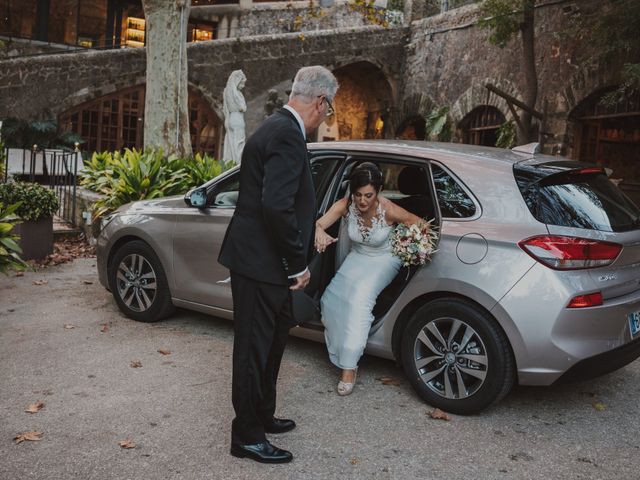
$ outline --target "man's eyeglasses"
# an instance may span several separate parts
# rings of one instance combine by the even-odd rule
[[[335,111],[332,105],[327,96],[323,95],[321,95],[317,98],[323,97],[323,101],[326,101],[327,105],[327,111],[325,115],[328,117],[334,115]]]

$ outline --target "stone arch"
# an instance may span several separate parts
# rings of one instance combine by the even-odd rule
[[[598,88],[585,97],[570,110],[567,116],[567,138],[571,156],[576,159],[596,163],[610,169],[611,177],[618,180],[620,188],[640,204],[640,92],[630,92],[620,101],[612,105],[601,104],[600,99],[607,93],[615,89],[615,84],[610,86]]]
[[[114,84],[88,92],[86,88],[79,90],[65,103],[73,106],[64,109],[64,102],[58,117],[59,128],[63,131],[72,131],[84,137],[88,151],[117,150],[130,147],[143,148],[143,128],[145,93],[145,82],[139,82],[116,90]],[[211,154],[215,156],[219,153],[223,134],[221,118],[212,104],[211,96],[195,85],[190,84],[188,101],[191,137],[195,151]]]
[[[593,65],[588,65],[581,68],[573,75],[565,88],[559,95],[559,105],[558,112],[551,120],[558,126],[557,131],[562,131],[564,126],[564,135],[559,135],[560,139],[557,150],[574,158],[580,153],[575,150],[576,137],[579,133],[577,127],[576,117],[579,113],[580,108],[596,96],[600,95],[607,90],[611,90],[621,83],[620,68],[598,69]]]
[[[396,123],[397,127],[394,135],[398,138],[412,138],[412,133],[407,131],[412,129],[415,134],[415,139],[424,140],[425,119],[428,113],[433,109],[435,105],[432,99],[424,92],[415,93],[404,99],[403,103],[396,112]]]
[[[391,115],[395,88],[382,67],[378,66],[376,62],[359,59],[357,61],[334,68],[333,72],[341,86],[334,101],[335,116],[322,124],[318,130],[318,140],[342,139],[384,138],[392,136]]]
[[[470,113],[477,107],[483,105],[494,107],[502,113],[507,120],[513,120],[513,117],[506,101],[501,97],[487,90],[485,84],[490,83],[512,96],[516,98],[520,98],[520,93],[513,83],[505,79],[484,78],[483,80],[476,82],[461,95],[451,107],[450,112],[450,116],[452,121],[456,126]]]

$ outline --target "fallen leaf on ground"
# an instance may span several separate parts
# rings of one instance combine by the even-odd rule
[[[38,280],[34,280],[33,283],[35,285],[46,285],[48,282],[49,281],[45,279],[42,279]]]
[[[602,411],[606,410],[607,406],[604,404],[599,402],[595,402],[591,405],[598,411]]]
[[[17,444],[22,442],[25,441],[40,441],[42,436],[42,432],[32,431],[28,432],[25,432],[17,435],[14,439],[15,440]]]
[[[135,443],[131,440],[130,439],[126,439],[126,440],[121,441],[118,443],[122,448],[127,449],[131,449],[136,447]]]
[[[91,257],[95,256],[95,248],[87,243],[82,236],[77,236],[79,237],[66,238],[54,243],[54,253],[47,256],[44,259],[35,261],[31,260],[28,263],[38,267],[44,267],[69,262],[80,257]]]
[[[108,332],[109,328],[108,324],[101,324],[101,328],[100,329],[101,333],[105,333]]]
[[[170,355],[171,353],[171,351],[167,349],[159,349],[157,350],[160,354],[165,355]]]
[[[360,460],[359,459],[354,457],[350,459],[350,464],[355,465],[359,464],[360,462]]]
[[[428,412],[427,412],[430,417],[430,418],[435,419],[450,421],[451,419],[449,415],[445,412],[437,408],[432,411]]]
[[[393,377],[388,377],[384,376],[386,377],[381,377],[376,379],[379,381],[384,385],[390,385],[399,386],[401,382],[397,379]]]
[[[24,272],[16,272],[15,275],[15,277],[20,277],[24,276]]]
[[[25,409],[25,412],[32,413],[36,413],[40,411],[44,406],[44,404],[41,400],[31,404]]]
[[[141,361],[138,360],[134,360],[133,362],[132,360],[130,366],[133,368],[141,368],[142,366],[142,365]]]
[[[65,324],[64,327],[64,329],[74,329],[75,327],[75,325],[69,324]]]

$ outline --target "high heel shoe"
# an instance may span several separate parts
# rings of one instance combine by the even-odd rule
[[[337,393],[341,396],[345,396],[351,394],[354,388],[356,380],[358,367],[353,370],[355,370],[353,380],[352,382],[344,382],[340,380],[337,386]]]

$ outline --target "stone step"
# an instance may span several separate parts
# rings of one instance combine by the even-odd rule
[[[65,238],[76,237],[82,233],[82,229],[74,226],[61,218],[54,215],[53,228],[53,237],[55,241]]]

